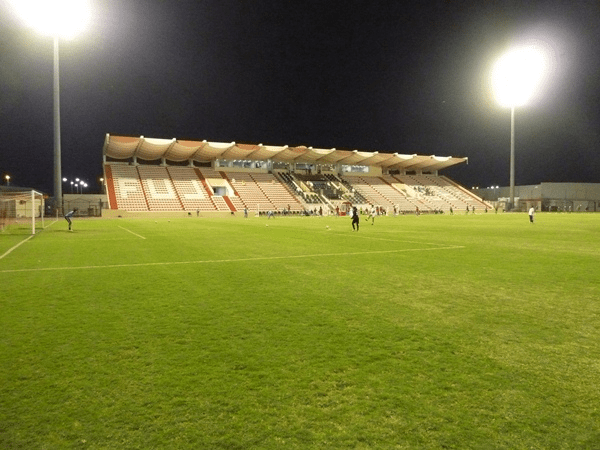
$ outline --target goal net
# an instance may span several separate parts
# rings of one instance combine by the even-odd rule
[[[34,190],[0,190],[0,232],[14,234],[34,234],[43,228],[44,224],[44,198],[43,194]]]

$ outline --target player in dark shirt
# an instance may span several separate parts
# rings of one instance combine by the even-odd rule
[[[352,210],[352,229],[358,231],[359,229],[359,215],[356,207],[353,207]]]

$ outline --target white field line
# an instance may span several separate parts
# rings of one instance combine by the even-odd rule
[[[385,254],[407,252],[444,250],[465,248],[465,246],[444,246],[446,247],[408,249],[373,251],[336,253],[298,255],[276,256],[230,259],[210,260],[182,261],[124,264],[114,264],[89,266],[42,268],[0,270],[0,273],[32,272],[47,271],[76,270],[83,270],[113,268],[145,267],[152,266],[186,265],[197,264],[233,263],[238,262],[264,261],[290,259],[351,256],[375,254]]]
[[[2,255],[1,254],[0,259],[2,259],[13,251],[21,245],[29,240],[34,237],[34,235],[30,235],[30,236],[18,243],[14,246],[8,250]]]
[[[2,259],[5,257],[21,245],[29,240],[35,236],[31,235],[25,239],[14,246],[5,252],[4,254],[0,255],[0,259]],[[45,229],[57,222],[58,221],[54,221],[45,226],[41,229]]]
[[[43,229],[45,229],[49,227],[58,222],[59,221],[55,220],[54,221],[44,226]]]
[[[120,228],[138,237],[142,239],[146,239],[146,238],[128,229],[121,226],[117,226]]]
[[[361,235],[360,236],[356,235],[355,236],[359,238],[366,239],[384,241],[392,242],[407,243],[417,244],[428,245],[439,245],[439,243],[430,243],[417,241],[403,240],[385,238],[381,238],[369,236]]]
[[[118,237],[112,238],[102,238],[88,237],[82,238],[78,237],[77,241],[79,242],[84,241],[103,242],[108,241],[124,241],[131,242],[133,238],[126,237],[116,238]]]

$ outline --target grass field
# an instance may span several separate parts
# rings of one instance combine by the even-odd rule
[[[171,449],[324,449],[600,449],[600,214],[538,214],[532,226],[526,214],[489,214],[382,217],[372,225],[362,220],[360,233],[352,232],[348,218],[223,218],[76,220],[70,234],[65,221],[47,222],[45,230],[8,253],[25,235],[0,233],[0,340],[0,448],[5,449]]]

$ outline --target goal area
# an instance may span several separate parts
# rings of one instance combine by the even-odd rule
[[[44,194],[31,189],[15,190],[6,190],[0,190],[0,232],[14,234],[33,234],[44,228]]]

